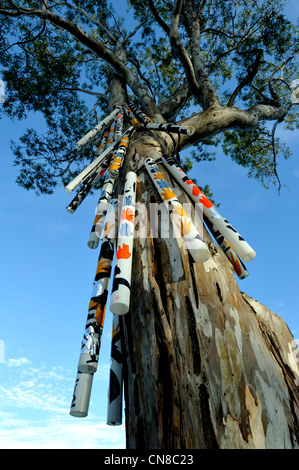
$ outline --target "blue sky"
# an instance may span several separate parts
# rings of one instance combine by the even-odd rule
[[[0,292],[0,350],[4,345],[4,355],[0,356],[0,448],[125,448],[124,426],[110,427],[106,425],[108,381],[109,377],[112,317],[108,312],[106,317],[98,371],[95,375],[88,418],[75,419],[69,415],[78,358],[97,261],[98,252],[87,248],[87,242],[95,211],[98,196],[89,196],[72,216],[64,210],[72,198],[61,186],[52,196],[37,196],[18,187],[15,182],[17,171],[12,165],[13,159],[10,148],[10,140],[22,135],[27,127],[39,127],[39,116],[31,116],[27,122],[11,122],[5,119],[0,122],[2,180],[0,188],[0,245],[1,249]],[[220,211],[237,229],[257,252],[256,258],[246,265],[251,275],[239,283],[240,289],[267,306],[286,321],[295,338],[299,338],[298,297],[298,244],[296,236],[299,229],[298,215],[299,199],[299,162],[298,158],[299,132],[285,132],[279,125],[277,133],[287,140],[293,153],[292,159],[279,162],[278,169],[283,186],[279,198],[275,187],[267,191],[255,180],[247,178],[247,171],[229,160],[219,151],[215,162],[196,164],[190,175],[203,184],[211,184],[215,201],[221,203]]]

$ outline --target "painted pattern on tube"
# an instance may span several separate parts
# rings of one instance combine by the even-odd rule
[[[152,180],[162,199],[166,205],[173,221],[174,228],[179,229],[179,235],[183,238],[185,245],[195,262],[201,263],[207,261],[210,257],[210,253],[202,238],[196,229],[190,218],[178,200],[176,195],[166,179],[153,159],[147,158],[145,162],[145,166]]]
[[[214,205],[195,184],[178,165],[174,157],[164,154],[162,157],[162,161],[164,165],[191,198],[196,202],[201,202],[203,205],[203,213],[211,222],[216,229],[220,232],[230,245],[238,254],[245,263],[253,259],[256,255],[255,251],[250,246],[237,231],[217,210]]]
[[[124,192],[120,214],[121,214],[119,225],[114,276],[113,285],[110,303],[110,308],[111,312],[118,315],[122,315],[128,312],[130,303],[131,283],[132,260],[135,222],[135,211],[136,191],[137,177],[135,172],[128,172],[125,179]]]

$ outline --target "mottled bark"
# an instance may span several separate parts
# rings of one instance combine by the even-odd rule
[[[211,251],[211,259],[203,264],[193,264],[180,240],[168,238],[135,238],[131,309],[123,319],[124,341],[126,356],[126,376],[125,387],[127,448],[174,449],[219,448],[299,448],[299,394],[298,390],[299,378],[298,362],[294,348],[294,340],[284,321],[262,305],[241,292],[235,279],[232,267],[225,256],[204,230],[204,238]],[[127,165],[136,170],[142,165],[142,158],[148,156],[155,157],[160,145],[152,138],[139,136],[131,148],[131,163]],[[147,205],[153,202],[160,202],[150,180],[144,172],[140,172],[138,179],[137,200]],[[182,201],[189,201],[176,185],[176,191]]]

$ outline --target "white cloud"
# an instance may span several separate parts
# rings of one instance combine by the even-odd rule
[[[33,420],[28,419],[24,420],[19,419],[10,413],[5,416],[2,415],[2,424],[0,430],[0,449],[94,449],[109,449],[125,448],[124,441],[124,426],[110,428],[104,422],[100,422],[94,418],[87,419],[83,423],[81,419],[77,420],[69,416],[57,416],[50,418],[46,418],[43,422],[38,424]]]
[[[30,364],[30,360],[24,357],[21,357],[16,359],[12,358],[7,360],[7,365],[10,367],[20,367],[24,365],[25,364]]]
[[[61,366],[54,366],[50,367],[44,363],[37,368],[25,357],[11,360],[0,369],[1,376],[0,389],[0,449],[45,449],[49,448],[58,449],[80,449],[97,448],[108,449],[125,448],[124,425],[115,427],[107,426],[105,421],[106,407],[106,401],[100,395],[103,390],[103,380],[100,373],[92,394],[89,416],[85,418],[75,418],[69,415],[69,411],[76,374],[74,370],[66,370]],[[109,367],[105,366],[102,372],[107,380]],[[92,403],[94,399],[96,404]]]

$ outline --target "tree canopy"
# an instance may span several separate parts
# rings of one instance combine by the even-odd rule
[[[298,109],[291,97],[293,83],[298,77],[298,27],[284,15],[285,1],[267,0],[146,0],[128,0],[125,19],[118,14],[118,2],[103,0],[40,0],[2,0],[0,7],[0,53],[1,75],[6,87],[5,101],[0,108],[0,113],[14,119],[25,119],[32,111],[41,122],[42,132],[38,133],[36,129],[28,129],[19,141],[12,144],[16,164],[19,168],[18,183],[26,189],[33,189],[39,194],[52,192],[58,183],[66,184],[95,156],[88,145],[80,155],[72,153],[75,143],[105,115],[113,105],[109,86],[112,74],[116,74],[125,87],[128,99],[135,103],[155,122],[186,122],[195,126],[195,134],[179,141],[179,150],[192,146],[185,164],[191,166],[191,160],[205,160],[214,158],[215,146],[221,146],[225,154],[248,169],[249,175],[258,179],[266,186],[271,183],[281,186],[276,167],[278,158],[290,157],[289,147],[278,139],[275,133],[277,125],[283,121],[288,130],[298,127]]]

